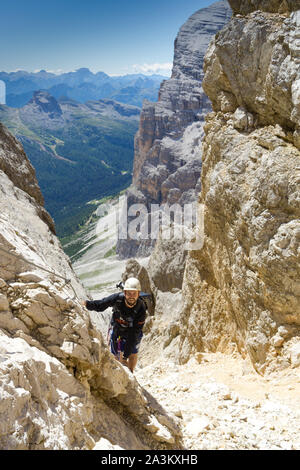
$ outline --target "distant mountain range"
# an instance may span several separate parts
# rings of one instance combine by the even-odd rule
[[[42,70],[38,72],[33,73],[25,71],[9,72],[0,72],[0,80],[4,81],[6,85],[6,104],[11,107],[21,108],[32,98],[34,91],[41,90],[48,91],[54,98],[58,99],[64,96],[83,103],[89,100],[110,99],[124,103],[141,107],[145,98],[151,101],[157,101],[159,88],[161,83],[166,77],[159,75],[146,76],[141,74],[137,74],[121,76],[110,76],[102,72],[93,73],[87,68],[81,68],[73,72],[64,73],[59,75]]]
[[[38,181],[45,199],[45,206],[55,220],[57,233],[61,237],[70,235],[96,208],[88,202],[94,199],[100,199],[109,195],[114,195],[130,185],[132,177],[132,169],[134,149],[134,136],[138,128],[140,112],[140,108],[116,102],[112,100],[92,100],[82,103],[64,96],[58,100],[46,91],[35,91],[30,101],[22,108],[13,108],[0,104],[0,120],[22,143],[29,159],[35,168]]]

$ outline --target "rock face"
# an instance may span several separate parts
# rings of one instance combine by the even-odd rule
[[[86,298],[86,293],[74,273],[69,260],[64,253],[58,240],[51,230],[50,216],[45,220],[41,196],[33,171],[20,144],[1,125],[0,214],[0,377],[0,449],[90,449],[116,446],[123,449],[180,448],[180,433],[176,425],[156,402],[139,385],[132,374],[113,358],[99,331],[95,328],[87,311],[80,306],[79,298]]]
[[[55,229],[53,221],[50,216],[43,207],[44,200],[36,179],[35,172],[26,155],[20,142],[11,135],[0,122],[0,168],[1,172],[5,173],[12,183],[18,188],[27,193],[27,197],[31,197],[31,201],[34,205],[40,216],[47,224],[52,232],[55,233]],[[9,152],[9,159],[6,157]]]
[[[210,110],[210,103],[202,89],[203,69],[203,59],[209,43],[212,38],[223,26],[229,19],[231,15],[231,9],[226,1],[219,1],[207,8],[197,11],[181,28],[175,41],[174,59],[172,75],[171,79],[164,81],[161,86],[157,103],[144,102],[140,120],[140,127],[135,139],[135,152],[133,174],[133,183],[127,194],[128,206],[135,204],[146,204],[148,215],[152,212],[151,204],[182,205],[196,201],[200,189],[201,157],[201,141],[203,134],[204,115]],[[117,246],[117,252],[121,258],[126,258],[136,255],[148,255],[152,250],[156,240],[136,240],[129,237],[124,240],[120,240]]]
[[[46,92],[41,91],[38,91],[34,92],[33,97],[29,102],[28,104],[29,104],[33,107],[35,107],[43,113],[47,113],[51,119],[58,117],[62,115],[62,111],[58,103],[55,98],[48,93]]]
[[[246,128],[278,124],[285,129],[288,140],[299,148],[300,119],[299,110],[300,97],[299,70],[300,47],[299,42],[299,10],[287,18],[284,16],[259,12],[254,13],[248,17],[238,17],[231,21],[229,26],[225,28],[210,47],[206,58],[205,69],[206,73],[203,83],[204,88],[211,98],[214,111],[243,113],[246,120],[245,110],[253,115],[248,117]],[[245,124],[238,128],[242,130]],[[236,111],[238,107],[246,109],[240,109]]]
[[[234,16],[210,45],[205,61],[203,86],[213,105],[213,112],[207,116],[203,144],[203,156],[201,201],[205,207],[205,239],[203,249],[189,252],[183,283],[184,307],[181,318],[184,329],[181,339],[181,356],[183,361],[187,360],[192,351],[229,351],[237,348],[243,353],[248,353],[256,369],[261,372],[274,367],[286,367],[295,364],[293,352],[299,344],[300,320],[300,293],[299,289],[300,261],[300,207],[299,190],[300,186],[299,115],[300,111],[299,90],[300,77],[299,54],[300,11],[283,15],[281,5],[296,6],[297,2],[244,2],[230,1],[233,10],[243,15],[249,13],[248,4],[257,7],[258,3],[263,5],[263,11],[256,11],[246,16]],[[284,14],[291,10],[286,8]]]
[[[19,117],[24,124],[33,128],[39,127],[41,128],[54,129],[61,128],[65,124],[65,120],[61,106],[55,98],[49,93],[45,91],[36,91],[33,95],[32,99],[24,106],[18,110]],[[8,107],[7,112],[12,113]]]
[[[234,13],[243,14],[245,15],[252,12],[256,10],[260,10],[265,12],[278,13],[289,13],[296,10],[300,9],[300,0],[250,0],[231,0],[230,2],[232,9]]]

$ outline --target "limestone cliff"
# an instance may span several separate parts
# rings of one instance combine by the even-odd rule
[[[180,433],[176,424],[144,389],[140,387],[133,375],[112,357],[101,335],[94,326],[87,311],[80,306],[79,298],[86,298],[86,293],[74,273],[69,261],[54,233],[53,221],[43,206],[43,200],[33,170],[19,142],[1,124],[0,131],[0,346],[0,448],[17,450],[26,449],[75,449],[110,448],[114,446],[125,449],[180,448]]]
[[[127,193],[129,207],[136,203],[144,204],[147,208],[149,216],[151,212],[151,204],[183,205],[197,200],[200,189],[201,157],[201,141],[203,134],[204,115],[211,109],[210,103],[202,89],[203,69],[203,59],[207,48],[210,41],[229,19],[231,15],[231,10],[226,0],[221,0],[208,7],[200,10],[191,16],[181,28],[175,41],[173,69],[171,78],[163,82],[160,88],[158,103],[144,102],[140,120],[139,130],[135,138],[135,150],[132,186]],[[121,258],[150,255],[156,240],[150,239],[150,227],[149,230],[149,239],[133,239],[129,237],[118,242],[117,251]]]
[[[31,203],[35,205],[36,210],[39,214],[42,220],[44,220],[52,232],[55,233],[55,228],[53,220],[44,208],[44,200],[37,182],[34,169],[27,158],[22,146],[19,141],[15,139],[12,135],[5,130],[4,126],[0,122],[0,170],[5,173],[16,187],[26,192],[31,198]],[[10,156],[9,160],[5,157],[8,152]]]
[[[234,13],[238,13],[247,14],[256,10],[260,10],[265,12],[278,13],[289,13],[300,9],[300,4],[299,0],[245,0],[232,0],[230,3]]]
[[[299,287],[300,265],[300,144],[299,140],[300,104],[300,2],[279,1],[247,2],[231,0],[230,4],[236,14],[211,43],[205,58],[203,87],[213,104],[213,112],[207,115],[202,151],[201,200],[205,208],[205,239],[203,249],[189,252],[183,285],[184,306],[180,321],[184,326],[181,338],[181,359],[185,362],[193,351],[231,351],[236,348],[244,354],[248,353],[258,371],[275,368],[293,366],[294,350],[299,350],[300,318],[300,292]],[[253,11],[261,6],[261,11]]]

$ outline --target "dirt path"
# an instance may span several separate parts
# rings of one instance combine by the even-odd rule
[[[161,360],[142,368],[137,368],[135,375],[140,384],[146,388],[177,421],[182,430],[184,444],[187,449],[300,449],[300,368],[279,371],[263,378],[254,371],[250,363],[238,356],[230,356],[219,353],[198,355],[199,362],[194,358],[186,364],[181,366],[171,362],[165,363]]]

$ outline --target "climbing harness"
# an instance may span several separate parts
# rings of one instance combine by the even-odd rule
[[[117,355],[119,360],[120,360],[121,354],[121,348],[122,340],[120,335],[117,340]]]
[[[112,353],[120,360],[121,356],[122,348],[124,340],[120,335],[116,338],[114,335],[114,331],[113,330],[112,325],[111,325],[108,330],[107,339],[107,345],[110,345]]]

